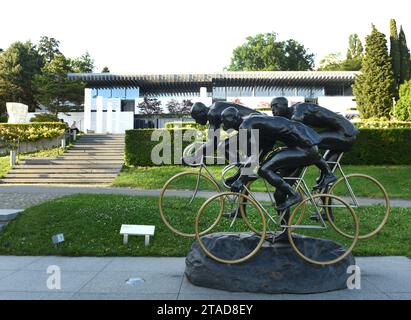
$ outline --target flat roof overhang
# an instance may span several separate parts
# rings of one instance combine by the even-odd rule
[[[69,79],[80,79],[85,82],[88,88],[134,88],[139,87],[141,94],[164,93],[199,92],[201,87],[206,87],[207,91],[211,92],[213,87],[284,87],[288,86],[311,87],[319,86],[323,87],[342,86],[351,86],[354,82],[356,75],[360,72],[344,71],[264,71],[258,72],[248,71],[240,72],[227,72],[204,74],[196,74],[192,73],[180,74],[124,74],[102,73],[72,73],[68,75]]]

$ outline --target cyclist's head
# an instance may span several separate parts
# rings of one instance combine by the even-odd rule
[[[278,98],[274,98],[271,102],[271,107],[273,116],[280,116],[289,118],[288,100],[284,97],[276,97]]]
[[[230,129],[239,130],[239,126],[241,125],[242,121],[242,119],[237,108],[231,107],[229,107],[223,111],[221,115],[221,119],[223,124],[223,128],[226,132]]]
[[[208,115],[209,108],[204,105],[204,104],[200,102],[197,102],[192,106],[191,111],[191,117],[195,120],[197,124],[204,125],[206,125],[208,121],[207,115]]]

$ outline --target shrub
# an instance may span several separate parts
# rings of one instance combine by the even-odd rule
[[[153,141],[151,140],[153,132],[156,131],[160,135],[166,132],[170,133],[171,141],[171,160],[174,164],[174,139],[175,135],[184,134],[188,129],[177,129],[173,130],[159,129],[136,129],[134,130],[127,130],[125,137],[125,164],[131,166],[150,166],[155,165],[152,161],[151,157],[151,153],[154,147],[159,144],[163,140],[157,141]],[[178,153],[177,158],[182,154],[182,150],[193,141],[194,141],[194,137],[192,141],[183,141],[181,150],[177,150]]]
[[[378,120],[366,120],[368,121],[363,120],[363,121],[355,123],[356,127],[362,129],[362,128],[377,129],[385,129],[404,128],[411,128],[411,121],[398,121]]]
[[[48,113],[38,113],[40,114],[35,114],[35,116],[29,120],[31,121],[29,122],[59,122],[59,118],[54,114]]]
[[[394,115],[397,119],[406,121],[410,121],[411,119],[411,80],[409,80],[401,85],[399,91],[399,97],[400,97],[395,107],[395,110]]]
[[[364,165],[386,165],[390,164],[397,165],[411,165],[411,128],[406,128],[378,129],[362,128],[357,138],[351,151],[345,154],[343,160],[343,164]],[[151,136],[155,129],[140,129],[136,130],[130,130],[126,131],[125,144],[125,161],[126,165],[137,166],[149,166],[154,165],[151,159],[151,150],[160,142],[156,141],[151,141]],[[173,144],[174,132],[179,130],[169,130]],[[183,148],[191,142],[183,142]],[[163,129],[159,131],[167,131]]]
[[[68,126],[64,123],[58,122],[43,122],[39,123],[33,123],[11,124],[0,124],[0,144],[14,148],[18,143],[23,142],[32,142],[44,139],[49,139],[58,137],[62,135]]]
[[[8,119],[8,116],[6,114],[2,115],[0,113],[0,123],[7,123]]]
[[[397,165],[411,165],[411,128],[376,129],[363,129],[360,129],[360,133],[355,142],[352,150],[344,155],[343,160],[343,164],[364,165],[386,165],[390,164]]]

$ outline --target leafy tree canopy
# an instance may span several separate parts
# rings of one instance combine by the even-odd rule
[[[169,101],[168,101],[166,105],[167,108],[170,114],[185,115],[190,114],[190,111],[193,104],[191,101],[192,100],[184,100],[181,102],[176,101],[178,100],[173,99]]]
[[[156,98],[152,98],[144,97],[144,99],[140,104],[139,102],[138,107],[142,114],[149,114],[147,115],[156,114],[160,114],[162,111],[161,105],[161,101],[157,100]]]
[[[36,99],[47,108],[49,112],[57,115],[58,112],[66,112],[74,108],[78,108],[81,104],[83,100],[84,83],[78,80],[69,80],[66,74],[73,71],[69,60],[62,55],[56,55],[53,60],[46,64],[42,70],[42,74],[36,76],[34,82],[37,90]]]
[[[254,37],[250,36],[246,38],[246,42],[242,45],[234,49],[232,55],[231,62],[227,69],[230,71],[290,71],[295,70],[297,71],[312,70],[314,65],[314,54],[310,53],[303,45],[292,39],[281,41],[277,41],[277,33],[273,32],[272,33],[258,34]]]
[[[29,41],[25,42],[26,43],[18,42],[14,43],[0,55],[0,113],[5,113],[6,103],[11,101],[23,103],[28,105],[30,111],[34,111],[37,106],[37,102],[34,97],[35,91],[32,82],[34,76],[40,72],[43,65],[43,60],[37,51],[35,46]]]
[[[58,40],[52,37],[44,36],[42,36],[39,41],[38,46],[37,44],[37,49],[40,55],[44,58],[45,62],[49,62],[53,59],[55,55],[57,55],[61,54],[59,47],[60,43]]]
[[[88,51],[81,56],[82,57],[72,59],[70,60],[70,64],[73,71],[73,72],[80,73],[89,73],[93,72],[94,66],[94,61],[91,57]]]

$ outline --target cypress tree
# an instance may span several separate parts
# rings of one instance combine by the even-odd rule
[[[398,100],[398,89],[400,80],[401,66],[400,48],[399,43],[399,38],[395,19],[391,19],[390,22],[390,53],[392,64],[392,71],[393,71],[395,86],[394,95]]]
[[[361,70],[362,72],[356,79],[353,88],[357,103],[358,108],[363,118],[380,117],[385,117],[389,118],[392,107],[392,94],[395,86],[393,76],[391,60],[388,53],[387,42],[384,34],[378,31],[373,24],[371,34],[366,37],[366,50]]]
[[[400,77],[399,84],[401,84],[410,79],[410,52],[407,46],[406,38],[402,26],[401,26],[399,34],[399,47],[401,60]]]

